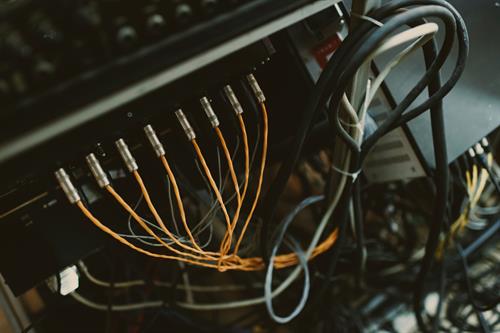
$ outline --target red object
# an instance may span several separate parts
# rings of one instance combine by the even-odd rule
[[[339,35],[335,34],[327,39],[320,45],[312,49],[312,53],[320,66],[323,70],[326,65],[330,57],[341,44],[341,39]]]

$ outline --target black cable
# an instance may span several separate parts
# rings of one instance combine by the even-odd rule
[[[371,17],[385,23],[379,28],[368,22],[363,22],[349,35],[323,72],[304,113],[302,122],[288,158],[282,166],[266,197],[262,207],[265,224],[261,236],[263,256],[267,256],[267,233],[274,214],[274,207],[297,161],[305,138],[310,128],[311,122],[317,115],[319,110],[329,97],[329,121],[332,128],[351,150],[353,160],[350,172],[358,172],[363,159],[376,142],[391,129],[412,119],[430,108],[436,164],[435,180],[437,189],[435,205],[429,236],[426,246],[426,252],[415,288],[415,310],[421,330],[427,331],[420,312],[423,290],[426,277],[430,271],[442,226],[446,218],[449,178],[442,106],[442,99],[454,86],[463,71],[468,52],[468,40],[467,31],[461,17],[452,6],[441,0],[410,0],[390,3],[371,13]],[[418,20],[428,16],[440,18],[446,26],[445,40],[439,54],[435,43],[427,43],[424,47],[427,71],[418,83],[395,109],[391,112],[389,117],[360,147],[341,126],[338,112],[342,96],[358,69],[383,40],[402,26],[411,24]],[[339,237],[331,255],[331,261],[321,294],[325,295],[331,277],[335,270],[345,238],[347,215],[347,206],[351,196],[352,184],[348,183],[334,215],[338,223]],[[449,56],[453,43],[455,32],[457,32],[459,43],[459,54],[455,68],[449,80],[442,86],[439,77],[439,70]],[[429,97],[424,103],[409,111],[405,111],[427,86],[429,87]],[[416,5],[425,5],[417,8],[406,8]],[[404,7],[406,11],[401,12]]]
[[[370,40],[362,40],[356,53],[350,57],[348,65],[340,67],[342,71],[335,86],[329,109],[333,117],[330,117],[332,124],[353,153],[361,155],[361,151],[357,144],[341,126],[338,114],[339,102],[350,79],[365,60],[368,55],[372,53],[381,41],[402,25],[406,25],[422,17],[430,16],[438,16],[446,22],[448,28],[448,32],[453,31],[454,23],[452,14],[444,8],[435,6],[426,6],[409,10],[386,21],[383,26],[377,29],[372,35]],[[437,246],[436,238],[439,234],[441,223],[445,216],[448,183],[445,139],[444,134],[444,125],[442,117],[441,101],[437,99],[431,113],[433,128],[435,151],[437,161],[437,173],[436,180],[440,182],[436,208],[434,213],[437,229],[437,236],[432,236],[428,243],[428,251]],[[439,89],[440,83],[436,78],[440,63],[440,57],[447,56],[451,48],[451,44],[447,42],[437,57],[428,58],[433,62],[426,62],[429,69],[426,75],[428,80],[421,80],[423,88],[428,84],[430,88],[430,95],[433,96]],[[430,262],[428,258],[424,263],[424,268],[420,276],[425,278],[430,267]],[[354,167],[350,172],[356,172],[361,164],[353,163]],[[404,104],[399,104],[398,108],[403,109]],[[411,97],[404,100],[411,102]],[[451,38],[448,33],[448,40]],[[436,49],[432,49],[428,54]],[[384,124],[389,124],[390,120]]]
[[[497,234],[500,229],[500,219],[497,219],[494,223],[470,244],[464,249],[463,253],[466,258],[470,256],[472,254],[479,248],[484,245],[487,241]]]
[[[358,286],[362,285],[364,274],[364,267],[366,259],[366,249],[364,235],[364,226],[362,205],[361,198],[361,181],[357,180],[353,187],[353,197],[352,201],[354,214],[355,235],[356,239],[357,265],[357,278]]]
[[[463,171],[460,164],[458,160],[455,161],[455,162],[451,164],[452,171],[454,172],[454,178],[455,180],[459,179],[458,180],[459,185],[464,192],[465,195],[467,189],[467,185],[466,181],[464,177],[465,172],[463,172]]]
[[[60,274],[58,271],[55,275],[56,283],[56,297],[52,304],[52,302],[47,304],[47,309],[27,326],[23,329],[22,329],[21,333],[28,333],[38,327],[41,323],[47,319],[53,310],[53,308],[57,305],[60,300],[59,295],[61,295],[61,288],[62,286]]]
[[[473,289],[472,282],[470,278],[470,270],[468,266],[466,253],[461,244],[456,244],[457,251],[461,262],[465,281],[469,298],[474,308],[481,312],[489,311],[495,308],[500,302],[500,297],[498,296],[489,304],[480,304],[476,301]]]
[[[425,248],[425,253],[418,276],[416,281],[414,293],[414,309],[420,329],[423,331],[425,326],[420,313],[425,280],[430,271],[439,242],[440,233],[447,218],[447,206],[449,179],[449,175],[444,120],[442,100],[431,110],[431,122],[436,168],[434,177],[436,185],[436,194],[432,222],[429,228],[429,233]],[[429,66],[434,60],[436,56],[436,46],[434,42],[426,44],[424,48],[424,54],[426,66]],[[440,76],[438,71],[429,84],[429,95],[435,93],[440,87]],[[439,321],[438,317],[435,321]]]
[[[444,259],[440,264],[439,285],[438,290],[439,288],[439,300],[436,311],[435,317],[433,322],[432,331],[433,332],[438,332],[440,328],[440,321],[441,313],[446,295],[446,263]]]
[[[467,293],[469,300],[473,307],[474,311],[476,315],[481,329],[483,333],[490,333],[491,329],[485,319],[481,311],[483,311],[480,305],[477,304],[474,297],[474,293],[471,281],[470,281],[468,264],[462,246],[457,242],[455,242],[455,246],[460,256],[464,273],[464,277],[466,285]]]
[[[336,52],[336,55],[330,59],[321,74],[309,98],[301,118],[298,123],[299,125],[293,140],[289,147],[289,151],[286,158],[281,165],[276,176],[272,182],[269,190],[263,198],[261,205],[260,203],[259,211],[263,221],[264,221],[260,236],[261,242],[261,250],[263,258],[268,258],[268,249],[267,245],[269,237],[269,231],[279,199],[284,190],[289,179],[298,161],[305,141],[310,131],[311,127],[319,117],[319,111],[325,106],[329,96],[328,84],[332,77],[343,52],[344,52],[344,47],[350,38],[349,35],[341,46]]]
[[[455,22],[452,15],[446,8],[438,6],[423,6],[410,9],[406,11],[388,18],[381,27],[377,28],[372,34],[360,40],[356,45],[356,52],[348,59],[348,63],[338,67],[339,74],[334,85],[332,86],[333,92],[329,108],[330,121],[337,131],[339,136],[353,152],[361,152],[362,149],[366,155],[371,146],[375,144],[381,136],[385,134],[400,115],[418,96],[429,83],[431,77],[439,70],[449,54],[453,43],[453,33],[455,30]],[[416,20],[430,16],[442,19],[446,26],[446,37],[442,48],[436,60],[428,69],[425,75],[396,108],[390,112],[386,121],[372,134],[367,138],[361,148],[351,137],[342,126],[339,117],[339,111],[340,102],[348,84],[360,66],[365,62],[367,57],[379,46],[381,42],[402,26],[409,25]],[[383,20],[387,16],[376,16],[375,12],[371,15],[378,20]]]
[[[341,90],[330,82],[339,75],[337,67],[344,67],[339,65],[345,57],[351,58],[351,53],[361,45],[364,45],[368,37],[360,38],[366,35],[375,27],[369,22],[362,22],[346,39],[329,62],[321,75],[303,114],[298,131],[287,158],[282,165],[269,191],[266,195],[261,206],[262,216],[265,222],[262,231],[261,236],[263,255],[267,256],[267,236],[278,199],[283,191],[297,161],[310,128],[320,109],[327,101],[332,90]],[[453,7],[444,1],[440,0],[410,0],[389,3],[370,14],[376,19],[378,14],[386,14],[395,12],[399,9],[408,6],[431,4],[437,5],[449,10],[442,15],[451,14],[461,24],[458,32],[459,40],[459,59],[451,77],[440,90],[420,106],[408,112],[404,117],[409,119],[425,111],[447,94],[455,84],[463,70],[468,50],[468,36],[462,19]],[[400,106],[404,111],[426,86],[426,82],[432,73],[428,72],[405,100],[405,105]],[[446,40],[438,60],[434,65],[435,69],[439,69],[446,58],[453,41],[452,35]],[[398,119],[397,114],[394,119],[379,130],[369,143],[365,147],[365,154],[377,140],[377,136],[381,137],[386,131],[388,126],[393,126]],[[377,30],[384,29],[385,24]]]
[[[334,215],[338,222],[337,221],[338,234],[337,239],[330,256],[330,260],[324,280],[317,297],[314,303],[317,307],[324,298],[328,296],[328,291],[333,279],[332,278],[336,269],[339,258],[346,239],[345,235],[347,230],[348,210],[349,203],[351,196],[350,196],[352,188],[355,185],[351,182],[347,182],[344,192],[340,200]]]
[[[424,48],[426,55],[426,63],[428,70],[425,76],[398,106],[391,114],[397,114],[405,109],[420,93],[423,88],[428,84],[430,99],[422,105],[428,105],[432,107],[431,114],[436,163],[436,181],[438,190],[431,233],[426,246],[427,251],[417,283],[415,305],[419,310],[421,302],[421,295],[424,280],[430,269],[434,252],[437,247],[442,224],[446,216],[446,205],[448,194],[448,174],[446,144],[444,132],[444,122],[442,108],[442,102],[438,94],[441,90],[438,70],[450,52],[452,43],[455,24],[453,14],[443,7],[431,6],[426,6],[409,10],[390,19],[381,27],[373,33],[370,40],[361,40],[357,53],[349,59],[349,65],[340,67],[344,72],[340,74],[335,86],[329,109],[331,114],[333,114],[332,121],[338,133],[354,154],[359,153],[364,155],[377,140],[377,134],[371,135],[363,145],[364,149],[360,150],[357,144],[341,126],[338,112],[340,99],[347,84],[364,60],[373,50],[379,41],[384,39],[393,31],[402,25],[408,24],[424,16],[437,16],[445,22],[447,29],[447,39],[438,55],[434,43],[428,43]],[[457,63],[457,73],[464,69],[459,65],[465,62],[465,56],[467,52],[467,43],[462,43],[461,56]],[[398,117],[392,117],[377,130],[381,137]],[[420,329],[425,330],[423,321],[420,317],[419,323]],[[354,164],[355,168],[353,172],[357,171],[358,165]],[[461,27],[461,31],[466,34],[465,28]]]

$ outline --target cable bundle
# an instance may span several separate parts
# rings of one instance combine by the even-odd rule
[[[369,13],[369,19],[363,20],[351,32],[324,69],[309,100],[291,149],[261,207],[265,223],[262,234],[263,255],[267,255],[268,226],[274,217],[275,207],[298,160],[304,143],[313,123],[319,116],[325,104],[329,101],[327,113],[331,129],[338,139],[334,148],[334,165],[331,171],[333,181],[329,197],[329,202],[322,221],[328,222],[334,211],[339,232],[339,239],[333,252],[324,288],[320,294],[324,294],[334,273],[345,236],[349,203],[353,189],[359,191],[358,175],[364,159],[370,150],[383,135],[420,115],[427,110],[431,111],[432,130],[436,164],[434,178],[437,190],[434,211],[425,253],[415,287],[414,304],[420,328],[426,330],[421,314],[421,299],[425,279],[430,269],[441,231],[445,227],[448,190],[448,166],[442,107],[442,100],[454,86],[463,72],[469,48],[468,36],[464,21],[454,7],[442,0],[407,0],[391,2]],[[395,57],[386,69],[381,71],[381,77],[372,82],[368,81],[364,92],[357,91],[350,84],[356,81],[357,73],[378,54],[409,40],[416,40],[423,48],[427,71],[401,102],[390,112],[388,118],[369,136],[362,141],[364,115],[379,84],[392,67],[418,46],[413,45]],[[446,83],[441,84],[439,72],[449,56],[455,39],[458,43],[458,57],[453,71]],[[436,29],[424,20],[428,18],[440,19],[445,25],[445,38],[439,53],[433,35]],[[359,105],[351,105],[346,98],[348,91],[364,96],[364,101]],[[410,109],[411,105],[427,86],[429,98],[419,105]],[[393,37],[389,37],[401,28],[409,29]],[[344,128],[346,122],[355,124],[348,129]],[[362,250],[363,244],[357,244]],[[363,221],[356,221],[359,226]],[[322,227],[321,221],[318,230]]]
[[[261,107],[263,127],[262,153],[258,176],[257,188],[248,213],[244,220],[239,236],[233,242],[233,238],[247,192],[250,172],[249,149],[245,123],[242,115],[243,110],[230,86],[226,86],[224,90],[238,118],[245,154],[245,165],[243,190],[240,194],[240,187],[229,151],[223,134],[219,127],[219,122],[207,98],[202,98],[201,103],[214,129],[227,162],[237,202],[237,206],[231,218],[225,202],[197,141],[195,133],[184,113],[180,110],[175,113],[193,147],[204,174],[222,212],[226,226],[226,232],[221,242],[219,251],[215,252],[202,249],[193,235],[188,223],[180,190],[173,171],[167,159],[165,149],[159,140],[153,128],[149,125],[145,127],[145,133],[167,173],[169,183],[173,190],[182,224],[187,236],[185,241],[168,228],[160,215],[140,174],[138,165],[123,138],[115,143],[128,170],[133,176],[157,225],[149,223],[136,212],[113,187],[94,154],[87,155],[87,162],[100,187],[106,190],[154,241],[153,245],[163,247],[171,253],[167,254],[150,251],[132,243],[125,238],[105,225],[94,216],[78,196],[72,200],[89,220],[93,222],[97,227],[121,243],[142,254],[156,258],[178,261],[208,268],[214,268],[220,271],[231,270],[253,271],[264,269],[264,261],[258,257],[241,258],[238,254],[241,244],[254,213],[258,202],[262,186],[267,154],[268,123],[264,96],[253,75],[248,75],[248,81]],[[300,256],[295,252],[276,256],[275,268],[283,268],[299,264]],[[336,235],[334,233],[315,249],[312,258],[332,247]],[[64,180],[61,185],[65,189],[74,186],[65,180],[69,178],[62,169],[58,171]],[[165,236],[159,236],[156,231],[161,231]],[[77,190],[70,190],[77,195]]]
[[[181,109],[176,114],[195,152],[209,186],[223,214],[226,231],[217,251],[206,251],[198,244],[187,220],[179,188],[163,147],[151,127],[145,131],[163,165],[174,193],[182,224],[187,236],[182,239],[168,229],[155,207],[140,174],[136,163],[123,140],[116,143],[127,167],[136,180],[145,201],[163,235],[159,236],[111,186],[97,160],[91,157],[90,166],[100,186],[108,191],[155,242],[168,250],[168,254],[152,252],[133,244],[100,222],[83,203],[63,170],[57,171],[61,185],[72,202],[98,227],[123,244],[147,256],[178,261],[221,271],[230,270],[254,271],[267,269],[264,296],[227,303],[203,304],[185,304],[186,308],[198,310],[228,309],[265,303],[272,318],[279,323],[289,322],[301,312],[308,298],[310,280],[307,262],[336,245],[330,255],[329,265],[320,296],[326,297],[346,236],[348,216],[352,218],[356,229],[359,273],[363,274],[366,252],[363,240],[359,174],[365,157],[382,136],[429,110],[431,115],[436,167],[434,178],[437,190],[434,211],[425,253],[415,288],[414,305],[420,328],[427,329],[421,314],[424,281],[431,268],[441,233],[445,230],[447,220],[446,209],[448,194],[448,166],[442,105],[442,100],[452,89],[463,72],[469,48],[467,31],[463,20],[455,9],[444,0],[405,0],[391,2],[361,18],[324,69],[310,97],[288,155],[259,208],[258,212],[263,222],[261,238],[262,256],[246,258],[239,256],[241,244],[249,225],[253,220],[260,197],[266,164],[268,127],[265,99],[253,75],[248,77],[248,82],[261,109],[261,117],[263,125],[262,147],[256,192],[238,235],[236,231],[242,212],[243,203],[247,197],[250,169],[249,148],[242,108],[229,86],[224,89],[238,120],[245,153],[244,183],[239,183],[230,154],[218,121],[208,99],[202,99],[201,104],[211,123],[227,163],[237,205],[232,217],[196,139],[196,135]],[[326,107],[330,127],[335,136],[329,186],[323,196],[310,197],[301,202],[278,226],[270,247],[270,227],[274,219],[276,207],[289,179],[301,156],[302,148],[312,126]],[[377,91],[392,69],[400,63],[410,54],[421,48],[424,52],[426,72],[408,94],[389,114],[388,118],[369,136],[365,138],[364,127],[368,109]],[[295,216],[303,209],[321,201],[325,206],[308,246],[304,249],[287,231]],[[275,314],[271,300],[288,288],[300,275],[304,274],[304,286],[299,305],[288,316],[282,317]],[[406,44],[410,44],[392,59],[374,80],[365,79],[360,74],[378,55]],[[442,85],[439,72],[449,55],[456,39],[458,43],[458,55],[454,70],[446,82]],[[275,289],[271,289],[273,268],[284,268],[296,266]],[[444,24],[444,41],[439,51],[434,38],[440,27],[435,23],[426,22],[427,18],[438,19]],[[429,96],[426,101],[410,109],[411,105],[427,87]],[[277,254],[282,241],[291,249],[291,253]]]

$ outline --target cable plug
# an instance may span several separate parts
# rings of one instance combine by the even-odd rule
[[[100,188],[103,188],[111,184],[107,176],[100,163],[96,157],[93,153],[90,154],[86,156],[86,161],[90,170],[97,182]]]
[[[479,155],[484,155],[485,153],[485,151],[483,147],[480,143],[478,143],[474,146],[474,150],[476,154],[476,155],[481,156]]]
[[[471,158],[475,158],[476,154],[474,149],[473,148],[469,148],[468,153]]]
[[[249,74],[248,76],[247,74],[247,80],[255,96],[259,102],[260,103],[264,103],[266,100],[265,96],[256,79],[254,75],[253,74]]]
[[[196,139],[196,134],[194,130],[185,115],[181,109],[178,109],[175,113],[175,114],[185,133],[189,141]]]
[[[485,137],[481,140],[481,144],[484,149],[486,153],[491,153],[491,150],[488,139]]]
[[[55,172],[55,176],[60,186],[66,195],[66,196],[71,204],[74,204],[80,201],[81,201],[81,199],[78,192],[74,186],[65,170],[61,168]]]
[[[121,138],[115,142],[115,144],[121,156],[123,161],[128,169],[131,173],[137,170],[138,170],[138,166],[127,145],[124,140]]]
[[[200,99],[200,101],[201,105],[207,116],[210,121],[213,128],[217,128],[220,124],[219,120],[212,107],[210,102],[207,97],[204,97]]]
[[[223,90],[232,107],[236,114],[237,115],[239,115],[243,113],[243,109],[231,86],[227,85],[226,85]]]
[[[165,155],[165,150],[163,145],[160,141],[155,131],[152,126],[149,123],[148,125],[144,127],[144,131],[151,145],[157,156],[158,157],[160,157]]]

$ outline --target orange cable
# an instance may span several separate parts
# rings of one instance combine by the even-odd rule
[[[230,218],[224,203],[224,201],[210,171],[205,159],[197,142],[196,139],[194,139],[191,141],[194,147],[199,160],[204,170],[211,187],[214,192],[223,212],[226,222],[228,230],[231,226]]]
[[[143,249],[131,243],[100,222],[97,218],[94,217],[81,201],[78,201],[76,204],[86,217],[96,226],[101,230],[115,239],[121,243],[136,251],[151,257],[164,259],[181,261],[187,263],[204,266],[204,267],[215,268],[217,267],[217,265],[195,261],[189,259],[167,255],[160,254],[151,252]]]
[[[217,260],[213,255],[217,256],[217,254],[207,253],[200,251],[182,243],[168,229],[161,218],[152,202],[148,192],[140,175],[136,169],[133,173],[139,186],[150,211],[153,215],[156,221],[164,232],[178,245],[186,250],[190,251],[206,256],[213,260]]]
[[[245,181],[243,191],[241,196],[242,198],[242,203],[244,200],[248,187],[250,168],[249,146],[248,142],[248,138],[246,130],[246,127],[243,118],[241,114],[239,114],[238,117],[244,145],[245,159]]]
[[[238,117],[239,122],[244,145],[245,161],[245,175],[244,186],[243,191],[241,197],[241,206],[238,210],[238,217],[239,217],[249,184],[249,174],[250,170],[249,162],[250,164],[249,151],[248,138],[245,124],[243,118],[241,114],[239,114]],[[232,227],[232,231],[234,232],[238,219],[236,219]],[[223,240],[226,241],[226,235]],[[229,251],[230,247],[229,245],[228,249]],[[228,252],[224,253],[225,254]]]
[[[262,186],[264,173],[266,162],[267,155],[268,135],[268,124],[267,111],[265,103],[261,103],[261,107],[263,122],[263,136],[262,153],[260,171],[258,184],[256,194],[251,208],[244,225],[235,247],[234,254],[237,254],[241,243],[250,221],[252,218],[257,205],[259,199]]]
[[[221,250],[221,257],[228,252],[231,245],[233,232],[241,210],[242,200],[239,188],[239,184],[237,179],[232,160],[231,155],[227,147],[227,145],[223,135],[219,127],[215,127],[214,129],[217,135],[227,161],[229,170],[237,197],[237,206],[230,228],[227,230],[221,243],[220,252]]]
[[[263,122],[263,134],[262,155],[258,185],[254,200],[235,248],[233,255],[227,257],[223,251],[229,250],[231,244],[230,240],[238,219],[240,210],[248,187],[249,173],[249,157],[248,140],[243,119],[239,114],[239,120],[245,147],[245,183],[242,195],[239,191],[239,187],[229,151],[220,130],[215,128],[227,159],[236,192],[238,196],[238,208],[232,223],[231,222],[220,192],[217,187],[202,153],[196,141],[192,139],[192,143],[222,210],[227,224],[227,231],[221,246],[220,253],[206,252],[201,249],[196,242],[188,226],[180,192],[174,175],[165,157],[161,157],[162,162],[174,187],[174,191],[182,220],[185,228],[195,249],[180,242],[166,227],[154,206],[142,179],[137,171],[133,172],[150,210],[163,231],[179,246],[186,250],[201,254],[201,256],[190,253],[185,253],[172,247],[155,234],[110,185],[105,187],[112,195],[133,217],[144,229],[148,233],[169,250],[181,256],[179,257],[150,252],[134,245],[104,225],[90,213],[80,200],[77,205],[87,218],[91,220],[97,227],[123,244],[143,254],[157,258],[181,261],[191,264],[223,271],[228,269],[232,270],[251,271],[261,270],[265,268],[264,260],[260,257],[241,258],[236,255],[240,245],[257,205],[260,196],[267,156],[268,136],[268,125],[267,110],[265,104],[261,103]],[[310,260],[330,249],[336,241],[339,229],[335,229],[330,235],[313,250],[309,259]],[[296,253],[289,253],[276,256],[274,266],[279,269],[298,264],[299,259]],[[217,263],[211,263],[205,261],[217,261]],[[183,256],[194,258],[189,259]]]
[[[201,261],[196,261],[185,258],[153,253],[138,247],[129,242],[104,225],[90,213],[80,200],[76,204],[88,219],[92,222],[100,229],[120,242],[136,251],[151,257],[180,261],[195,265],[209,268],[220,269],[219,264],[213,264]],[[224,267],[231,270],[252,271],[263,270],[265,266],[263,259],[260,257],[248,258],[242,259],[238,257],[229,257],[224,262]],[[309,260],[313,259],[320,254],[325,252],[332,247],[336,240],[338,233],[338,229],[335,229],[323,242],[314,249]],[[274,265],[277,269],[289,267],[298,263],[298,258],[296,253],[287,253],[289,254],[277,255]],[[157,238],[154,233],[146,225],[145,229],[149,229],[153,237]],[[119,197],[110,186],[109,189]],[[163,242],[160,238],[158,241]]]
[[[195,240],[189,227],[187,224],[187,220],[179,188],[175,177],[164,154],[160,158],[164,167],[166,170],[169,179],[172,185],[176,199],[177,204],[182,222],[190,240],[195,248],[203,253],[207,253],[201,249]]]
[[[201,257],[190,253],[185,253],[173,247],[165,242],[157,235],[152,230],[142,219],[125,201],[110,185],[105,187],[108,191],[123,208],[139,223],[142,228],[156,240],[165,247],[171,251],[179,255],[184,255],[190,257],[194,259],[206,259],[205,257]],[[178,245],[186,249],[191,250],[191,249],[181,242],[179,242],[175,236],[165,227],[164,231],[167,235],[173,241]],[[209,259],[215,260],[211,258]]]

